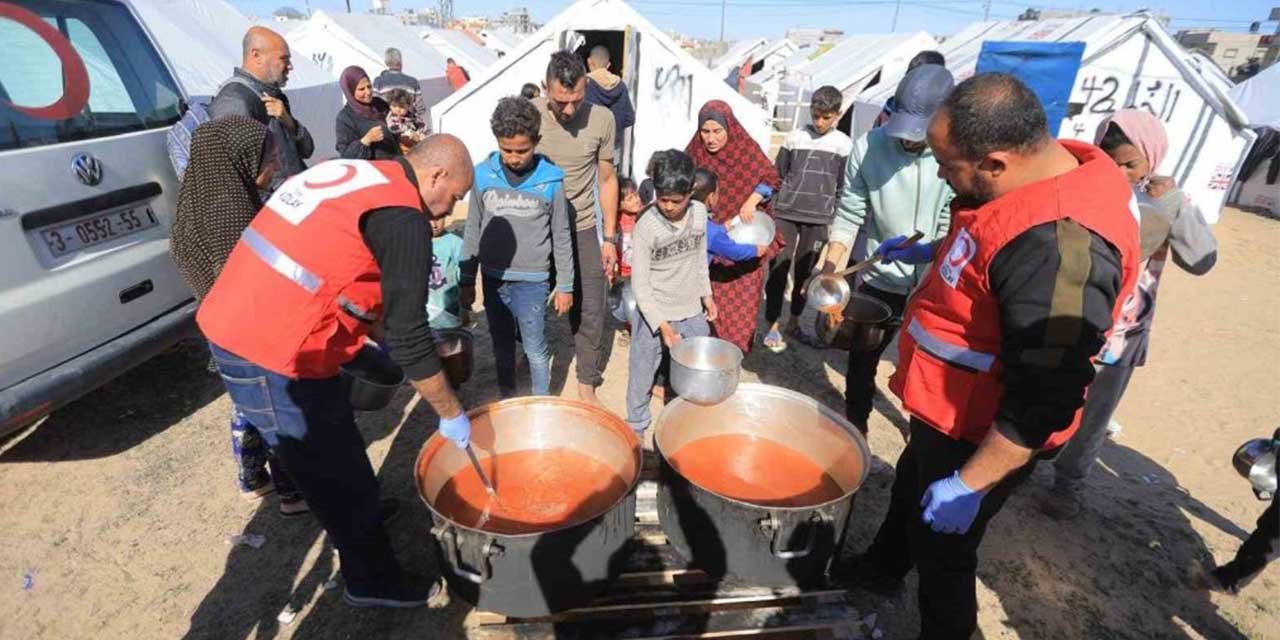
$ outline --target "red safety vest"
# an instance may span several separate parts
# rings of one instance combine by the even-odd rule
[[[221,274],[198,311],[197,321],[205,336],[215,344],[266,369],[294,378],[325,378],[337,375],[340,366],[353,358],[382,309],[380,271],[360,232],[360,219],[368,210],[396,206],[425,210],[419,194],[399,163],[392,161],[331,160],[290,178],[278,189],[243,234],[230,255]]]
[[[1136,282],[1140,254],[1136,205],[1131,188],[1114,163],[1098,148],[1074,141],[1058,141],[1082,162],[1078,168],[1055,178],[1034,183],[996,199],[975,210],[954,213],[951,230],[938,247],[933,266],[911,298],[903,317],[903,328],[899,336],[899,363],[889,385],[909,413],[950,437],[980,443],[992,425],[1003,393],[1000,357],[1002,335],[999,308],[988,278],[990,262],[1008,242],[1034,226],[1068,218],[1097,234],[1120,251],[1124,280],[1112,311],[1113,322]],[[1054,433],[1043,447],[1048,450],[1064,444],[1080,426],[1079,409],[1069,427]]]

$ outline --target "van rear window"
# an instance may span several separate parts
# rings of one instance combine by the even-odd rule
[[[0,0],[0,51],[6,52],[0,68],[0,151],[110,136],[133,131],[170,126],[180,117],[180,92],[147,36],[124,5],[104,0]]]

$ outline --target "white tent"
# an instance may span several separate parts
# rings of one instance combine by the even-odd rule
[[[730,72],[737,68],[756,51],[765,47],[768,41],[764,38],[754,38],[741,40],[730,43],[725,53],[719,55],[709,60],[707,65],[715,73],[723,78]]]
[[[444,77],[446,64],[445,58],[419,38],[416,29],[402,25],[396,17],[387,15],[332,13],[319,10],[305,24],[291,30],[286,36],[294,53],[295,65],[301,57],[320,67],[332,78],[337,78],[347,66],[356,65],[361,67],[374,79],[384,70],[385,50],[390,46],[401,50],[404,72],[421,80],[424,102],[428,107],[449,95],[450,89]],[[332,120],[340,106],[330,114],[328,127],[332,130]]]
[[[1237,102],[1252,128],[1280,130],[1280,64],[1273,64],[1251,78],[1235,86],[1231,91],[1232,98]],[[1268,163],[1254,171],[1247,181],[1243,180],[1237,181],[1231,201],[1242,206],[1261,208],[1280,216],[1280,180],[1270,186],[1266,182]]]
[[[977,23],[946,39],[938,48],[946,57],[947,65],[961,82],[974,73],[983,41],[1085,42],[1086,47],[1070,100],[1074,115],[1064,119],[1058,132],[1059,137],[1091,141],[1100,122],[1117,109],[1132,106],[1148,109],[1162,120],[1169,136],[1170,151],[1157,172],[1174,177],[1211,222],[1216,222],[1227,191],[1256,135],[1246,127],[1233,101],[1199,71],[1194,56],[1179,46],[1151,15],[1141,13],[1123,16],[1102,14],[1066,19]],[[866,132],[904,74],[883,75],[877,86],[857,96],[855,133]]]
[[[495,55],[500,58],[514,51],[522,40],[523,36],[512,31],[503,29],[485,29],[479,32],[480,37],[484,42],[485,48],[493,51]]]
[[[751,75],[783,62],[800,50],[795,43],[785,37],[770,41],[760,38],[752,40],[745,40],[737,42],[724,54],[716,58],[712,64],[712,70],[717,76],[727,80],[749,59],[751,63]]]
[[[797,51],[783,60],[763,68],[749,77],[744,94],[755,102],[764,106],[766,111],[772,113],[777,103],[782,81],[796,70],[830,51],[834,45],[808,45],[800,47]]]
[[[172,67],[183,90],[190,96],[211,96],[241,62],[241,44],[244,34],[252,25],[249,19],[223,0],[136,0],[133,4]],[[342,94],[332,77],[303,56],[294,55],[294,66],[285,89],[295,117],[311,130],[316,146],[315,159],[331,157],[335,149],[333,119],[343,104]]]
[[[822,86],[832,85],[841,91],[846,109],[852,106],[859,93],[875,85],[884,77],[894,77],[905,73],[906,67],[911,58],[921,51],[937,47],[937,41],[924,31],[906,34],[859,34],[846,37],[828,52],[787,72],[785,80],[779,80],[775,127],[784,132],[810,123],[808,104],[813,91]],[[844,131],[849,129],[847,122],[842,122]]]
[[[1243,112],[1251,127],[1268,127],[1280,129],[1280,64],[1273,64],[1251,78],[1240,83],[1230,90],[1231,96]]]
[[[486,48],[466,33],[452,29],[441,29],[416,27],[418,36],[444,58],[452,58],[467,70],[472,77],[498,59],[497,52]]]
[[[556,50],[587,48],[598,43],[610,47],[635,106],[636,120],[620,164],[625,176],[632,162],[641,167],[655,150],[684,147],[695,132],[697,112],[706,101],[717,99],[728,102],[745,128],[762,148],[769,148],[769,132],[766,114],[735,92],[654,25],[621,0],[579,0],[523,41],[518,48],[481,73],[473,74],[471,82],[431,110],[435,130],[455,134],[465,142],[477,162],[496,148],[488,124],[493,108],[501,97],[518,94],[524,82],[543,82],[549,57]]]

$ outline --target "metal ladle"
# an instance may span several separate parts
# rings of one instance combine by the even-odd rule
[[[498,499],[496,490],[490,479],[484,471],[471,443],[467,442],[466,451],[469,459],[474,469],[480,478],[485,488],[486,493],[489,497],[478,522],[475,528],[480,528],[487,523],[490,518],[493,505]]]

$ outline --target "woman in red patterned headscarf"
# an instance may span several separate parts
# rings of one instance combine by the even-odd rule
[[[740,214],[745,221],[756,215],[768,215],[757,210],[763,202],[767,207],[768,200],[780,184],[780,178],[773,164],[737,120],[728,104],[719,100],[711,100],[702,107],[698,116],[699,128],[685,149],[697,166],[707,168],[715,172],[718,178],[718,201],[711,216],[714,221],[723,224]],[[736,345],[745,353],[750,351],[754,338],[764,279],[769,261],[784,246],[781,237],[777,234],[768,253],[760,258],[734,263],[717,257],[710,267],[713,295],[720,314],[713,326],[716,335]]]

